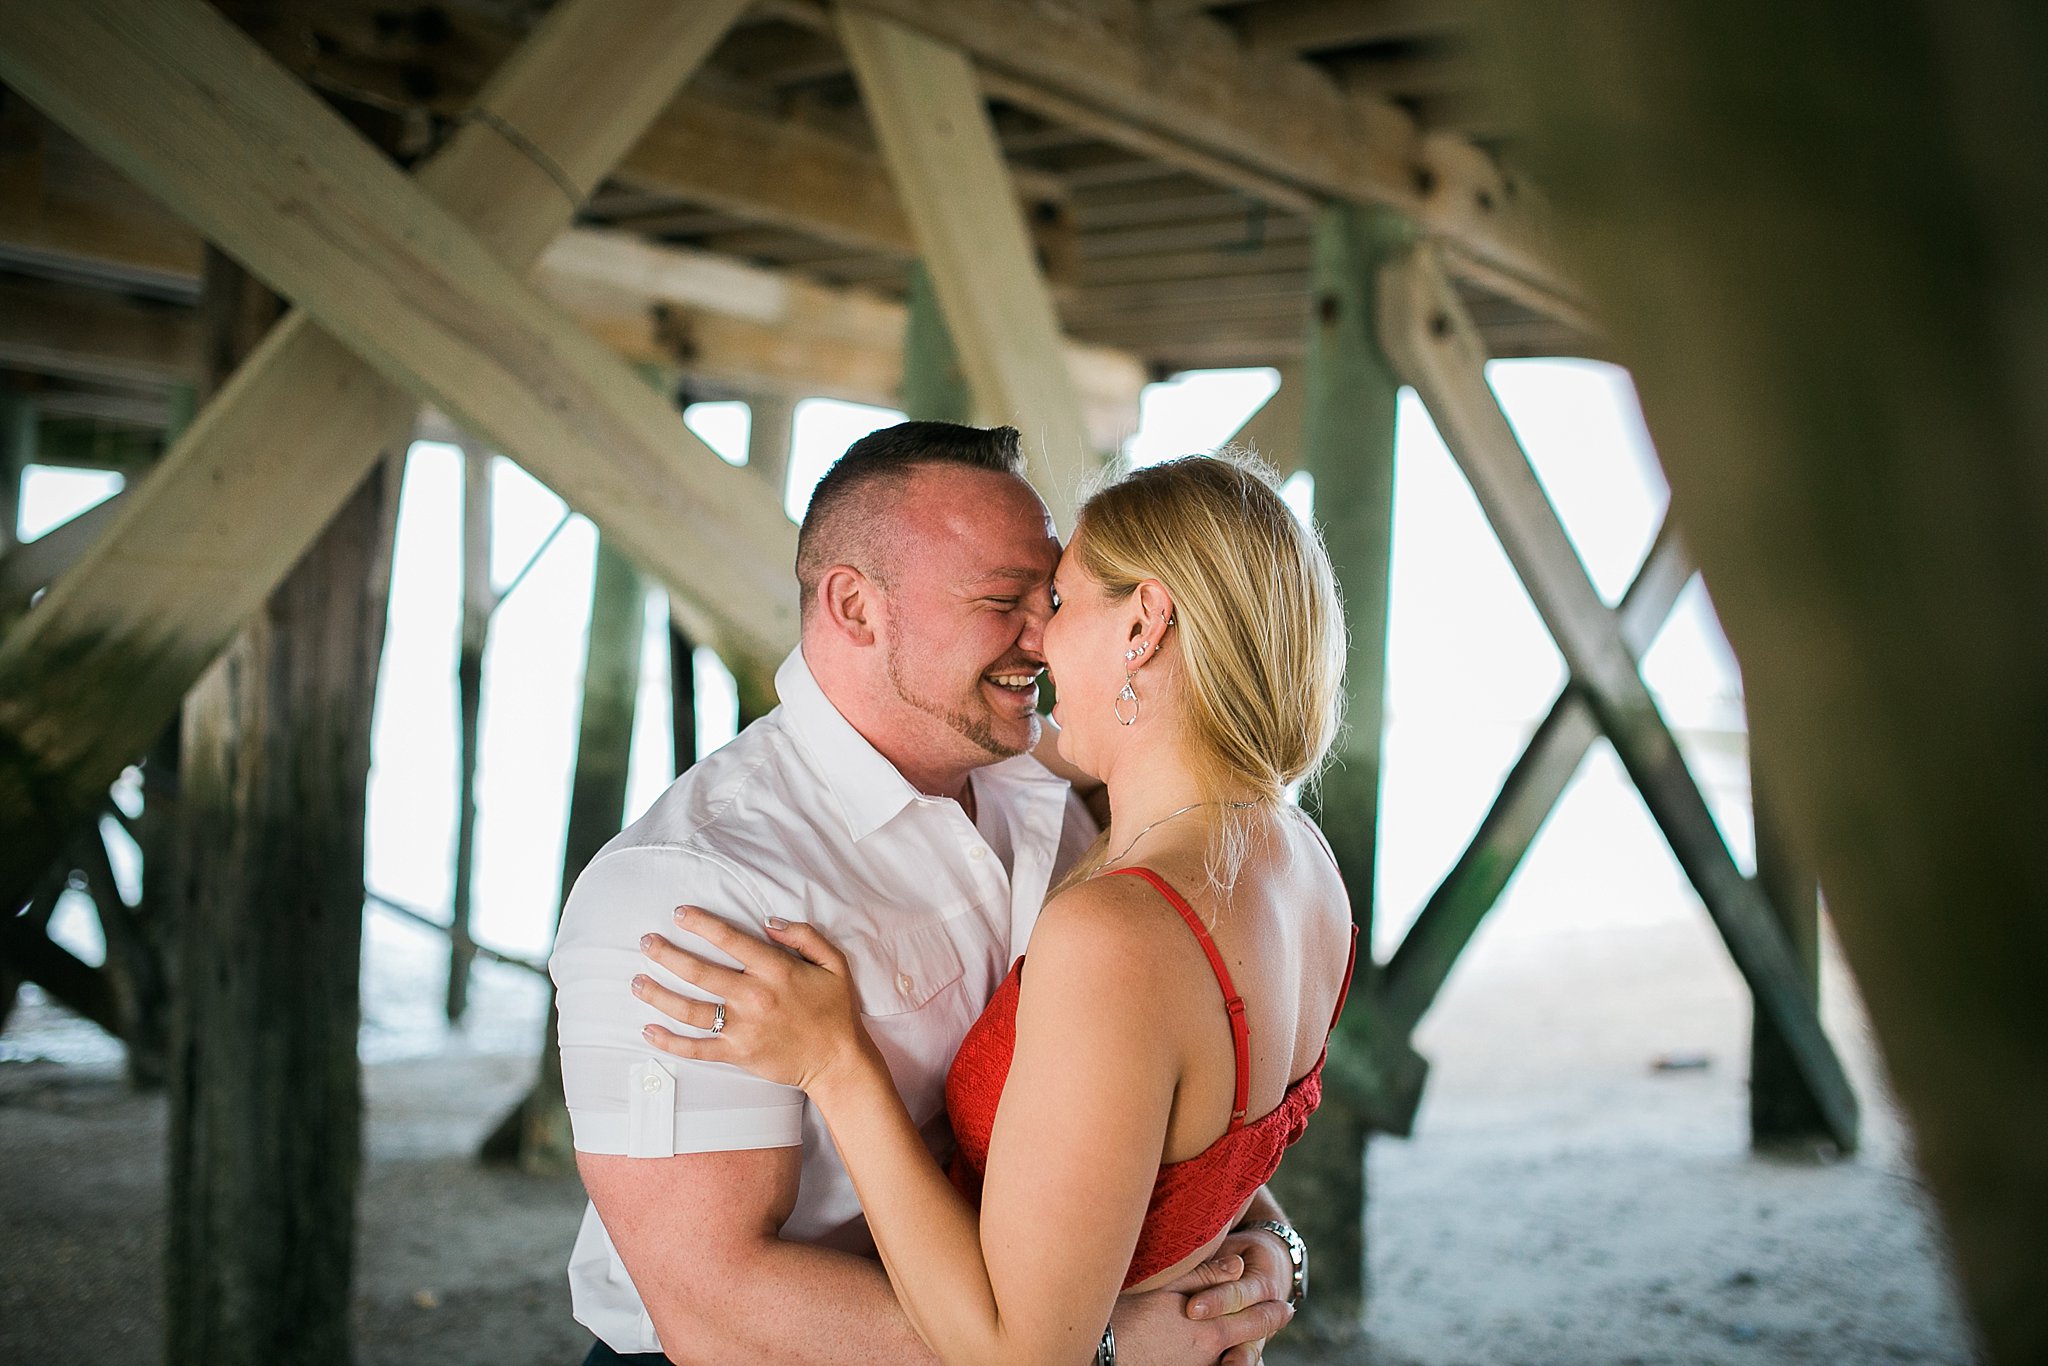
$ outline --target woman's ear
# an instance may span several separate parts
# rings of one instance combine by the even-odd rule
[[[1133,596],[1137,610],[1133,613],[1128,629],[1126,668],[1133,673],[1157,657],[1174,609],[1171,596],[1157,580],[1145,580],[1139,584]]]
[[[882,606],[876,583],[858,569],[849,565],[835,565],[825,571],[819,582],[816,604],[828,626],[852,643],[861,647],[875,644]]]

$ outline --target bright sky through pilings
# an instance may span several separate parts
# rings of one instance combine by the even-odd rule
[[[1412,392],[1400,404],[1376,935],[1384,955],[1462,848],[1563,679],[1562,664],[1449,455]],[[493,461],[494,581],[502,587],[546,544],[495,620],[485,668],[474,911],[478,939],[514,953],[543,957],[553,930],[596,534],[579,515],[547,542],[564,509],[554,495],[508,460]],[[374,890],[443,918],[448,912],[455,831],[461,462],[453,446],[417,443],[404,480],[386,649],[379,681],[368,825],[368,882]],[[1488,372],[1598,589],[1615,601],[1648,547],[1667,498],[1624,372],[1592,361],[1496,361]],[[1604,741],[1589,758],[1481,936],[1510,946],[1517,935],[1702,912]],[[1704,594],[1695,581],[1645,661],[1645,671],[1737,856],[1747,867],[1751,841],[1739,682]],[[444,1046],[440,1009],[446,942],[371,910],[365,970],[365,1056],[399,1056]],[[1128,456],[1141,463],[1210,448],[1230,436],[1273,387],[1273,371],[1195,372],[1147,389]],[[672,777],[665,602],[650,593],[625,821],[643,811]],[[795,411],[787,506],[794,519],[820,473],[849,443],[901,414],[832,400],[807,400]],[[466,1047],[532,1049],[544,984],[514,969],[483,963]],[[23,480],[21,530],[32,537],[119,488],[119,477],[31,467]],[[702,751],[730,739],[737,705],[729,674],[701,649],[693,660]],[[686,420],[728,462],[744,462],[748,424],[744,404],[694,404]],[[70,897],[52,931],[92,962],[103,952],[89,906]],[[133,851],[116,848],[122,877],[133,880]],[[1299,507],[1310,491],[1300,480],[1289,488]]]

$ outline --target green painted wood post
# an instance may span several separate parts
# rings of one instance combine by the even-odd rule
[[[1754,1015],[1751,1044],[1750,1111],[1752,1145],[1759,1148],[1835,1152],[1836,1145],[1821,1108],[1799,1070],[1783,1036],[1760,1011]],[[1768,778],[1758,772],[1752,756],[1752,793],[1757,879],[1798,960],[1812,1001],[1818,1006],[1820,995],[1819,889],[1813,873],[1788,848],[1771,800]]]
[[[905,336],[902,400],[907,417],[914,419],[966,423],[972,421],[973,399],[928,272],[920,260],[911,264],[906,298],[908,313]]]
[[[1314,508],[1342,589],[1350,637],[1346,679],[1347,731],[1309,806],[1326,831],[1345,879],[1362,938],[1354,997],[1375,987],[1369,948],[1372,930],[1394,477],[1395,424],[1400,381],[1376,337],[1376,282],[1381,266],[1407,243],[1412,232],[1404,218],[1382,209],[1340,204],[1321,209],[1314,228],[1312,308],[1306,357],[1302,465],[1315,479]],[[1357,1328],[1365,1309],[1365,1150],[1374,1098],[1333,1087],[1303,1142],[1291,1152],[1276,1182],[1276,1191],[1310,1244],[1315,1270],[1310,1324],[1337,1335]],[[1360,1025],[1367,1012],[1351,1010],[1332,1045],[1333,1052],[1371,1053]]]

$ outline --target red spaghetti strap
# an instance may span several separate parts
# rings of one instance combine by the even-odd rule
[[[1359,927],[1354,923],[1351,927],[1349,956],[1347,960],[1347,967],[1335,1009],[1332,1016],[1329,1028],[1333,1033],[1345,1006],[1352,983],[1356,964],[1359,935]]]
[[[1166,882],[1149,868],[1126,867],[1112,870],[1108,875],[1131,875],[1140,877],[1153,886],[1176,910],[1198,940],[1222,989],[1233,1038],[1236,1069],[1233,1108],[1227,1132],[1234,1132],[1243,1126],[1248,1107],[1250,1075],[1249,1036],[1244,1003],[1235,988],[1226,966],[1209,933],[1189,904]]]

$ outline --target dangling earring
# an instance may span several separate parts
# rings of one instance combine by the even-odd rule
[[[1128,727],[1134,724],[1140,715],[1141,703],[1134,689],[1134,675],[1127,670],[1125,684],[1113,701],[1113,709],[1121,725]],[[1126,652],[1125,658],[1127,663],[1133,661],[1146,652],[1148,644],[1141,640],[1136,646]],[[1131,705],[1131,713],[1127,718],[1123,711],[1123,705],[1127,700]]]
[[[1121,725],[1128,727],[1135,724],[1140,712],[1140,702],[1133,688],[1133,676],[1127,672],[1125,684],[1113,701],[1113,709]],[[1124,713],[1123,706],[1127,700],[1131,705],[1131,713],[1127,717]]]

